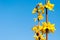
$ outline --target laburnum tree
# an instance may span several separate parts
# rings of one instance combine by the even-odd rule
[[[48,14],[48,10],[53,11],[54,6],[55,5],[51,3],[50,0],[45,0],[45,4],[43,6],[43,3],[38,3],[34,9],[33,8],[32,14],[36,14],[37,12],[37,18],[34,18],[35,23],[37,21],[38,21],[38,25],[33,25],[35,26],[31,29],[33,30],[35,34],[34,35],[35,40],[48,40],[48,34],[50,33],[54,33],[55,29],[56,31],[55,24],[52,24],[52,23],[48,21],[48,16],[49,18]],[[43,20],[43,14],[46,14],[45,16],[46,16],[45,20],[46,18],[46,21],[41,23],[40,21]],[[45,34],[46,36],[47,37],[44,36]]]

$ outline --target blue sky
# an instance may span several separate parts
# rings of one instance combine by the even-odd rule
[[[0,40],[34,40],[33,35],[34,37],[34,32],[31,30],[34,25],[38,23],[35,23],[33,20],[33,18],[36,16],[32,14],[32,12],[33,8],[37,5],[35,4],[39,4],[37,3],[40,2],[44,3],[45,0],[0,0]],[[50,22],[56,24],[56,26],[55,24],[56,29],[55,33],[50,33],[48,38],[50,39],[48,40],[60,40],[60,4],[59,3],[60,1],[56,0],[50,0],[52,1],[50,2],[55,4],[54,11],[55,12],[48,11],[49,13],[48,12],[49,17],[48,18]],[[45,21],[45,14],[42,16],[44,16],[44,20],[40,21],[42,22]]]

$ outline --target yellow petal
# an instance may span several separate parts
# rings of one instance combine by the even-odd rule
[[[42,10],[38,9],[38,13],[39,12]]]
[[[37,27],[35,25],[32,29],[33,31],[37,30]]]
[[[38,8],[33,8],[35,9],[31,12],[34,14],[36,13],[37,9]]]
[[[42,5],[43,7],[42,3],[39,3],[40,8]]]
[[[39,9],[41,10],[38,10],[42,12],[43,15],[44,13],[44,9],[45,7],[41,4],[43,3],[39,3],[40,8]]]
[[[43,19],[43,17],[41,13],[39,16],[38,14],[38,19],[41,20]]]
[[[39,26],[39,30],[42,30],[42,26]]]
[[[42,14],[44,14],[44,10],[42,10]]]
[[[45,22],[42,23],[43,27],[47,27],[47,23]]]

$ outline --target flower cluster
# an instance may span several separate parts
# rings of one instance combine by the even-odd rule
[[[43,34],[50,33],[54,33],[55,29],[56,31],[55,24],[51,24],[50,22],[42,22],[41,26],[40,24],[34,26],[32,29],[35,33],[34,37],[35,39],[36,40],[46,40],[46,39]],[[54,5],[55,4],[51,4],[49,0],[48,1],[44,6],[42,3],[40,3],[33,9],[32,13],[34,14],[38,13],[38,14],[37,18],[34,18],[35,23],[37,19],[39,24],[39,21],[43,19],[43,14],[45,13],[44,9],[49,9],[47,10],[53,11]]]
[[[51,4],[49,0],[44,6],[42,3],[39,3],[37,7],[33,9],[32,13],[35,14],[37,11],[38,13],[38,17],[36,19],[42,20],[43,18],[42,14],[44,14],[44,9],[46,8],[52,11],[53,11],[54,5],[55,4]]]
[[[43,22],[42,25],[43,26],[35,26],[31,29],[36,33],[40,31],[44,33],[46,33],[46,30],[48,30],[48,34],[50,32],[55,33],[53,32],[57,29],[55,29],[55,24],[51,24],[50,22],[46,23],[47,22]]]

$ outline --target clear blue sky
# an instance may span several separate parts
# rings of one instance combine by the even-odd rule
[[[33,21],[34,15],[32,13],[33,8],[37,5],[35,4],[38,4],[38,2],[43,2],[43,4],[45,0],[0,0],[0,40],[34,40],[33,36],[34,34],[35,33],[31,30],[34,25],[35,24],[37,24]],[[51,32],[49,35],[49,40],[60,40],[60,2],[59,4],[60,0],[50,0],[52,1],[50,2],[55,4],[54,11],[54,12],[49,11],[48,15],[49,13],[49,20],[51,23],[55,23],[57,25],[55,26],[57,30],[56,29],[55,33],[52,34]],[[42,19],[42,22],[45,21],[45,17],[43,21]],[[45,16],[45,15],[44,14],[44,16]]]

